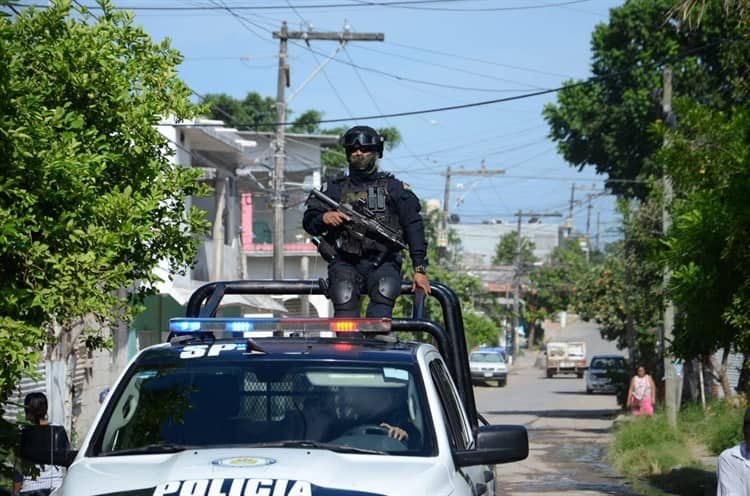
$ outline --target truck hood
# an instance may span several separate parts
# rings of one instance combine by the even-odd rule
[[[283,448],[227,449],[187,450],[180,453],[99,457],[79,459],[70,468],[62,486],[54,496],[302,496],[360,496],[428,494],[433,495],[449,495],[453,490],[448,472],[438,458],[339,453],[321,449]]]

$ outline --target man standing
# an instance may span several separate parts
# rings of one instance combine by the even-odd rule
[[[63,476],[63,472],[61,468],[53,465],[44,465],[39,467],[39,474],[33,477],[29,476],[24,477],[20,473],[16,473],[14,479],[14,493],[20,493],[21,496],[46,496],[62,484]],[[40,392],[34,392],[27,394],[24,400],[24,408],[26,420],[35,425],[48,425],[47,415],[48,405],[46,396]]]
[[[323,236],[322,242],[327,249],[329,284],[329,297],[333,303],[336,317],[359,317],[359,298],[366,294],[370,299],[366,312],[366,317],[391,317],[396,297],[400,294],[402,260],[399,247],[380,240],[362,240],[349,231],[351,219],[343,213],[332,209],[311,194],[303,220],[304,229],[313,236]],[[419,200],[407,185],[388,173],[378,171],[377,159],[382,158],[384,138],[369,126],[355,126],[347,131],[341,139],[349,165],[349,174],[328,181],[321,190],[336,202],[349,205],[359,213],[370,213],[382,224],[400,233],[408,246],[414,269],[412,290],[420,289],[427,294],[431,293],[427,275],[426,244]]]
[[[717,496],[750,496],[750,453],[748,453],[748,447],[750,444],[750,407],[744,413],[743,430],[744,440],[737,445],[723,451],[720,455],[717,462]]]

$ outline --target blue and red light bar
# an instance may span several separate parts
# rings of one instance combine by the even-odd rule
[[[170,318],[169,328],[172,333],[181,334],[204,333],[208,332],[227,333],[235,337],[285,337],[305,335],[324,337],[334,337],[349,333],[389,333],[391,329],[391,320],[387,318],[345,318],[323,319],[279,318],[233,318],[219,317],[215,318]]]

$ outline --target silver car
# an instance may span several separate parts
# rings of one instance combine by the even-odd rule
[[[482,350],[471,352],[469,359],[472,379],[472,381],[475,385],[491,381],[495,381],[499,387],[504,387],[507,383],[508,368],[503,357],[498,351]]]

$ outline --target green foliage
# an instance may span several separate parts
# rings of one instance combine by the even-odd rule
[[[269,97],[263,97],[256,92],[248,92],[244,99],[238,99],[224,93],[210,93],[205,95],[202,101],[202,109],[210,118],[225,121],[238,129],[265,132],[274,132],[276,119],[276,99]],[[288,129],[288,133],[302,133],[313,134],[320,131],[319,123],[322,118],[322,112],[315,110],[308,110],[299,115]],[[286,113],[288,118],[294,114],[293,110],[287,108]]]
[[[558,311],[568,310],[574,300],[574,289],[581,285],[589,269],[584,252],[579,243],[575,240],[569,238],[564,240],[562,246],[554,248],[550,255],[548,263],[534,270],[529,276],[537,295],[535,305],[541,312],[541,317],[547,317]]]
[[[597,25],[592,37],[593,64],[592,69],[595,80],[590,84],[569,86],[558,94],[557,104],[545,107],[544,115],[551,128],[551,137],[558,142],[558,149],[570,164],[580,169],[590,165],[611,179],[638,179],[659,172],[649,160],[661,144],[659,136],[649,132],[650,125],[661,119],[661,106],[657,96],[662,84],[662,69],[667,62],[674,68],[674,95],[685,95],[716,108],[727,109],[748,100],[747,78],[750,61],[750,46],[742,40],[743,28],[738,18],[738,9],[726,12],[719,2],[708,2],[699,26],[689,29],[670,10],[675,4],[675,0],[629,0],[623,6],[610,10],[610,23]],[[645,187],[627,182],[612,182],[607,186],[617,193],[641,197],[648,193]]]
[[[615,430],[615,438],[609,450],[608,457],[611,464],[637,485],[646,478],[653,484],[668,491],[668,494],[702,495],[715,481],[713,470],[704,468],[699,459],[707,454],[717,455],[722,451],[742,441],[742,424],[745,406],[738,407],[724,401],[716,401],[708,404],[705,410],[698,404],[689,405],[678,412],[678,429],[671,429],[663,412],[658,410],[652,418],[638,417],[629,422],[617,423]],[[660,492],[651,492],[654,488],[643,488],[645,494],[664,494]]]
[[[637,360],[652,371],[656,362],[656,346],[659,333],[662,295],[661,285],[662,277],[661,265],[652,257],[659,239],[652,235],[659,230],[660,212],[656,201],[638,202],[638,210],[633,210],[630,201],[620,201],[619,207],[624,217],[625,241],[610,245],[610,251],[603,263],[590,266],[582,275],[573,289],[574,309],[586,320],[594,320],[599,324],[602,337],[617,342],[618,348],[633,347]]]
[[[202,101],[203,108],[210,118],[224,121],[239,129],[270,132],[274,132],[274,126],[267,124],[276,122],[276,112],[275,99],[270,97],[263,97],[255,92],[248,92],[244,99],[237,99],[225,93],[210,93],[205,95]]]
[[[198,171],[172,166],[170,145],[155,127],[163,117],[186,118],[194,116],[188,87],[175,76],[182,57],[165,42],[154,43],[144,31],[133,24],[132,15],[118,10],[105,2],[97,20],[86,13],[72,13],[70,1],[59,1],[42,10],[26,9],[13,19],[0,19],[0,159],[3,171],[0,181],[0,361],[0,405],[6,400],[13,384],[34,365],[52,324],[69,332],[89,314],[106,326],[127,311],[127,303],[118,297],[117,290],[138,281],[148,288],[156,281],[152,269],[164,259],[173,271],[183,270],[196,254],[194,234],[206,228],[199,210],[186,209],[186,197],[205,192],[196,182]]]
[[[500,333],[499,327],[491,318],[470,309],[463,312],[463,318],[465,330],[467,337],[467,348],[470,350],[481,345],[492,346],[497,346]]]
[[[295,119],[294,123],[288,130],[289,133],[309,134],[314,134],[320,132],[319,123],[322,118],[322,112],[315,110],[308,110]]]
[[[750,309],[750,261],[748,257],[747,240],[750,233],[750,209],[747,205],[747,192],[750,187],[750,109],[738,108],[730,115],[682,100],[678,108],[682,117],[679,131],[669,133],[673,144],[659,153],[657,157],[669,170],[674,182],[677,197],[673,205],[673,225],[666,243],[664,258],[673,271],[670,288],[672,296],[681,309],[673,347],[676,353],[686,358],[707,354],[719,348],[735,346],[746,353],[750,351],[750,321],[747,316]]]
[[[511,231],[501,237],[495,249],[495,255],[492,261],[493,265],[513,265],[515,261],[515,256],[517,248],[518,233],[515,231]],[[529,267],[538,260],[534,255],[535,243],[525,236],[521,236],[521,244],[520,257],[521,267],[525,268]]]

